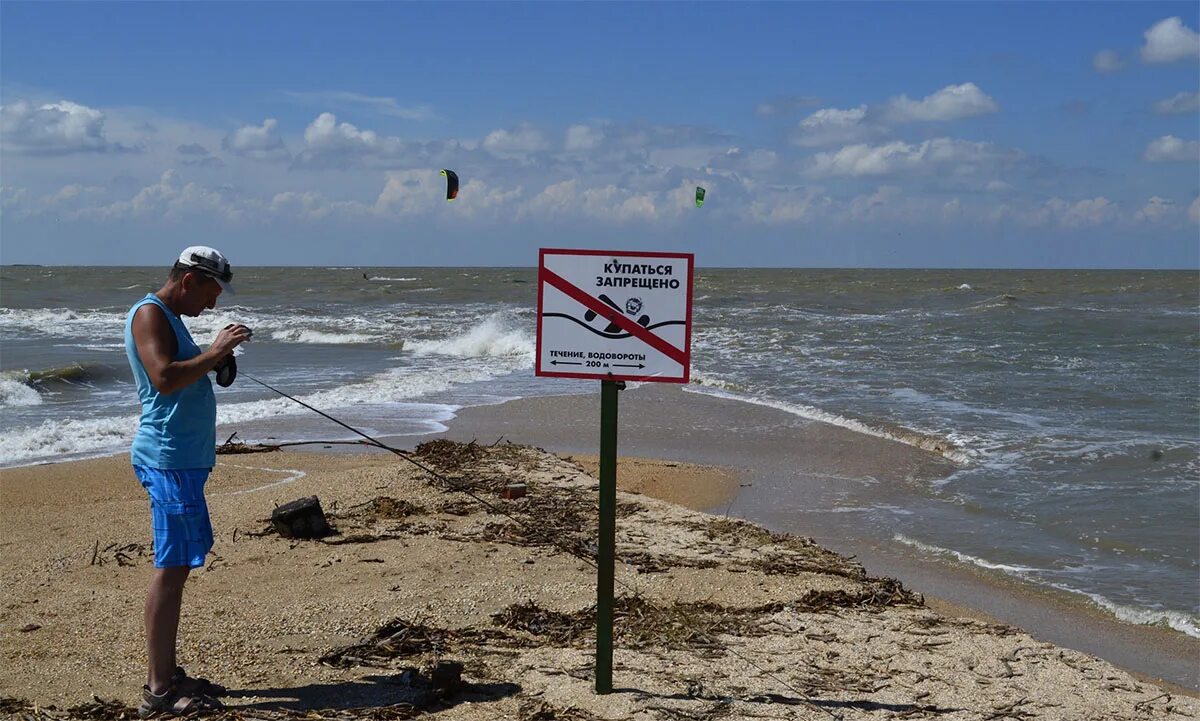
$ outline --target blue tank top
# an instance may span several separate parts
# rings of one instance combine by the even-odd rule
[[[174,361],[189,360],[202,352],[179,317],[152,293],[136,303],[127,314],[124,336],[127,357],[133,374],[142,408],[139,426],[131,448],[132,464],[162,469],[182,469],[211,468],[215,465],[215,440],[216,404],[211,382],[206,374],[195,382],[171,394],[161,394],[151,382],[138,354],[132,331],[132,320],[139,308],[148,303],[156,304],[161,308],[175,333],[177,348]]]

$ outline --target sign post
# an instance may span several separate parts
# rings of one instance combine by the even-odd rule
[[[612,692],[613,624],[614,577],[615,571],[615,529],[618,393],[625,386],[623,381],[602,380],[601,385],[601,417],[599,510],[597,568],[597,630],[596,692],[602,694]]]
[[[618,396],[626,381],[685,383],[689,380],[693,254],[541,249],[539,259],[536,376],[601,379],[601,414],[597,613],[596,693],[612,692],[613,622]]]

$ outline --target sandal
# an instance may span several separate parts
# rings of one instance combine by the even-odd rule
[[[171,716],[183,716],[201,711],[216,710],[224,708],[220,702],[201,694],[186,693],[177,685],[170,686],[167,691],[160,695],[153,694],[148,686],[143,686],[142,701],[137,710],[138,718],[146,719],[163,714]]]
[[[228,689],[224,686],[201,677],[190,677],[182,666],[177,666],[169,682],[186,693],[192,693],[212,697],[219,697],[228,695]]]

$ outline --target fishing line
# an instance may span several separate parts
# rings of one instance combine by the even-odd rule
[[[370,445],[386,450],[413,464],[442,483],[445,488],[466,494],[493,512],[503,516],[514,522],[524,530],[541,538],[557,548],[582,561],[598,571],[598,565],[589,558],[580,554],[576,549],[561,545],[553,538],[534,529],[502,509],[469,490],[454,483],[429,467],[413,459],[409,453],[387,445],[369,435],[298,399],[244,372],[240,375],[328,419],[370,441]],[[775,681],[798,696],[801,703],[819,710],[833,718],[843,718],[825,708],[803,698],[803,693],[745,656],[726,646],[728,652],[756,668],[765,676]],[[618,578],[614,578],[615,582],[629,591],[636,597],[641,597],[641,592]]]
[[[582,555],[575,549],[560,545],[554,539],[537,529],[533,528],[506,512],[501,508],[460,485],[455,483],[412,457],[409,453],[387,445],[354,427],[246,373],[241,375],[286,398],[328,419],[368,440],[372,446],[389,451],[416,466],[436,479],[447,489],[464,493],[492,511],[509,519],[531,534],[548,542],[552,545],[587,563],[598,570],[598,566],[589,558]],[[638,590],[625,586],[636,595],[641,595]]]

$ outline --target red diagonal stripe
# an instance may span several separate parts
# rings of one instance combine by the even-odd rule
[[[618,326],[678,363],[682,366],[686,366],[684,352],[635,322],[598,299],[571,284],[566,280],[549,269],[541,267],[541,279],[602,317],[610,320]]]

